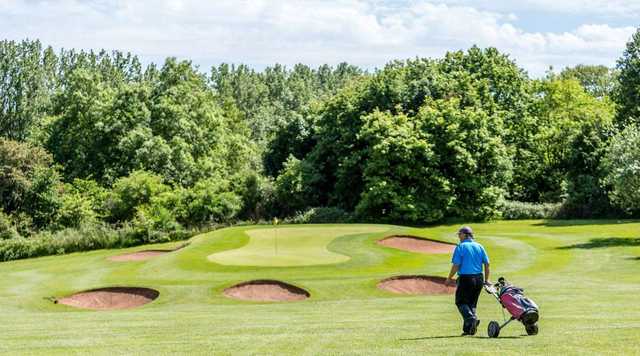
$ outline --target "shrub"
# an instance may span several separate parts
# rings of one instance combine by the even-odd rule
[[[176,220],[172,211],[160,204],[153,204],[153,203],[138,207],[136,215],[132,222],[133,234],[137,241],[144,243],[153,243],[164,242],[184,238],[187,234],[180,224]]]
[[[192,187],[184,192],[182,205],[184,210],[180,219],[189,225],[196,225],[200,226],[204,225],[229,222],[238,214],[242,207],[242,199],[236,194],[230,191],[230,187],[229,182],[219,179],[209,178],[211,179],[201,180]]]
[[[613,138],[608,148],[602,163],[604,168],[607,172],[603,182],[610,185],[612,189],[609,193],[609,197],[615,205],[628,212],[632,212],[640,210],[640,126],[634,124],[627,127]]]
[[[151,242],[157,242],[182,239],[190,236],[195,232],[182,230],[170,233],[166,232],[151,231],[148,235],[142,236],[138,227],[128,224],[116,229],[106,224],[95,224],[91,225],[85,225],[78,228],[69,228],[54,232],[47,231],[38,233],[29,238],[13,238],[5,240],[0,240],[0,262],[21,259],[52,255],[56,255],[101,249],[124,248]]]
[[[41,228],[46,226],[55,220],[56,212],[60,205],[59,192],[61,186],[59,174],[49,153],[43,149],[29,144],[2,139],[0,139],[0,164],[3,168],[0,172],[0,206],[5,213],[12,215],[19,213],[24,213],[29,215],[30,220],[36,227]]]
[[[121,222],[133,220],[139,206],[150,203],[153,198],[158,196],[163,193],[169,191],[170,187],[162,183],[162,178],[149,172],[141,171],[135,171],[128,176],[119,179],[115,182],[110,196],[107,200],[107,205],[106,209],[109,213],[108,220],[112,222]]]
[[[303,224],[326,223],[346,223],[354,221],[354,216],[351,214],[340,208],[334,207],[319,207],[315,208],[311,208],[303,212],[300,212],[291,217],[284,219],[284,223],[295,224]]]
[[[275,213],[286,216],[298,211],[305,209],[315,202],[309,189],[310,183],[315,179],[313,167],[305,161],[300,160],[291,155],[284,164],[282,172],[277,178],[275,182],[274,193],[274,197],[276,204],[275,209]]]
[[[128,228],[124,228],[115,230],[106,225],[93,225],[89,226],[84,226],[78,229],[70,228],[55,232],[42,232],[29,238],[16,238],[0,241],[0,261],[5,261],[50,255],[56,255],[75,252],[109,248],[119,248],[131,246],[137,244]]]
[[[503,219],[508,220],[533,219],[552,219],[557,217],[562,206],[562,203],[535,203],[512,201],[504,201],[500,207],[500,211]]]
[[[16,230],[10,217],[4,213],[5,212],[0,211],[0,240],[3,240],[20,237]]]
[[[94,223],[96,220],[96,214],[92,208],[92,202],[76,192],[63,195],[61,207],[58,212],[57,224],[63,227],[73,227],[77,228],[82,225]]]
[[[96,181],[79,179],[74,179],[71,184],[66,184],[64,189],[67,194],[78,194],[91,203],[91,207],[97,216],[103,217],[109,214],[105,209],[107,200],[109,199],[111,191],[99,185]]]
[[[242,219],[249,219],[253,221],[258,221],[263,218],[268,217],[272,214],[274,199],[274,185],[271,179],[263,177],[256,173],[252,173],[240,180],[240,185],[232,189],[242,197],[242,209],[237,215]]]

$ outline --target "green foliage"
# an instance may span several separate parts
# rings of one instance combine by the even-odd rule
[[[230,182],[215,178],[202,180],[195,184],[195,186],[185,191],[183,197],[184,212],[180,217],[181,220],[190,225],[202,226],[217,223],[227,223],[237,216],[242,208],[242,198],[230,190]]]
[[[18,42],[3,40],[0,44],[0,92],[0,137],[16,140],[24,140],[28,137],[31,130],[46,113],[48,109],[50,99],[49,90],[52,83],[52,76],[56,58],[51,48],[44,50],[39,41],[26,41]]]
[[[640,119],[640,28],[638,28],[628,43],[622,56],[617,63],[617,70],[619,71],[618,84],[614,93],[613,97],[618,107],[617,110],[616,120],[619,126],[622,127],[630,123],[637,123]]]
[[[161,204],[153,201],[152,203],[138,206],[136,210],[136,214],[131,223],[132,233],[136,240],[142,243],[155,243],[173,240],[182,239],[186,237],[187,233],[180,224],[176,221],[176,217],[174,212]]]
[[[564,202],[557,217],[595,217],[621,214],[612,203],[634,210],[622,197],[633,184],[633,164],[623,165],[619,160],[633,161],[632,149],[618,138],[607,152],[615,115],[620,127],[639,118],[639,32],[634,35],[618,64],[620,86],[614,86],[618,73],[602,66],[579,65],[541,80],[532,80],[507,56],[492,48],[450,52],[442,58],[395,61],[370,74],[347,64],[314,68],[300,64],[290,68],[278,65],[258,71],[244,65],[221,65],[204,74],[190,62],[168,58],[161,68],[151,64],[144,69],[136,56],[119,52],[54,51],[35,41],[0,41],[0,93],[0,137],[22,141],[0,140],[0,229],[3,236],[35,236],[44,230],[77,229],[105,222],[117,225],[131,224],[130,234],[135,241],[163,241],[176,238],[192,227],[295,215],[293,221],[339,221],[343,214],[363,220],[421,223],[438,221],[450,217],[485,220],[499,216],[503,199],[533,202]],[[509,210],[513,216],[532,216],[517,211],[541,210],[522,206]],[[331,206],[333,210],[309,209],[315,206]]]
[[[64,227],[77,228],[86,224],[94,224],[97,220],[97,213],[93,210],[92,201],[78,193],[68,193],[63,195],[60,208],[58,211],[57,224],[58,224]]]
[[[66,179],[91,178],[107,185],[135,170],[146,170],[162,176],[166,182],[188,186],[203,178],[218,174],[230,174],[247,166],[252,161],[253,147],[246,137],[243,124],[224,117],[222,111],[218,108],[203,76],[196,71],[189,62],[179,62],[170,58],[152,80],[140,82],[113,82],[100,73],[80,69],[70,73],[63,91],[55,97],[57,113],[51,124],[47,145],[58,162],[65,162],[64,168]]]
[[[506,220],[540,219],[553,219],[558,217],[562,208],[563,208],[562,203],[535,203],[512,201],[505,201],[500,204],[499,208],[501,217]]]
[[[0,210],[0,241],[15,238],[19,238],[20,236],[16,230],[13,223],[12,218]]]
[[[608,194],[610,187],[602,182],[607,172],[601,163],[606,151],[608,143],[615,132],[611,122],[607,123],[594,122],[582,126],[580,131],[570,144],[571,150],[564,168],[566,172],[566,197],[559,216],[564,217],[585,218],[621,216],[620,211],[611,204]]]
[[[278,176],[275,182],[274,196],[276,205],[274,214],[280,216],[287,216],[295,212],[304,210],[306,208],[313,205],[316,201],[311,190],[309,185],[312,184],[316,176],[314,168],[309,164],[294,157],[290,156],[284,164],[283,172]]]
[[[134,171],[129,176],[118,179],[114,184],[112,191],[106,203],[108,214],[108,220],[114,222],[119,222],[130,221],[136,214],[137,208],[150,203],[153,199],[170,190],[170,187],[164,184],[161,177],[145,171]]]
[[[609,197],[615,205],[628,212],[634,212],[640,210],[640,127],[634,124],[628,126],[613,138],[604,158],[602,162],[605,168],[607,173],[604,179],[605,183],[611,186]]]
[[[350,223],[356,221],[356,219],[354,215],[342,209],[335,207],[318,207],[314,208],[311,208],[303,212],[299,212],[288,218],[284,219],[283,223],[290,224],[317,224],[340,223]]]
[[[0,139],[0,184],[0,199],[1,209],[8,214],[26,214],[33,225],[39,229],[53,223],[61,203],[59,193],[61,186],[58,173],[52,162],[51,155],[41,148],[27,143],[21,143],[4,139]]]
[[[250,219],[254,221],[258,221],[262,218],[271,216],[274,203],[274,183],[272,179],[260,175],[256,173],[250,173],[243,177],[234,179],[236,182],[239,178],[241,182],[240,187],[234,187],[233,191],[240,195],[242,199],[242,209],[237,215],[242,219]]]
[[[587,93],[576,79],[557,79],[552,77],[537,83],[535,87],[537,100],[532,103],[533,107],[532,111],[535,118],[534,125],[523,132],[517,147],[518,151],[515,162],[514,183],[511,187],[511,197],[520,200],[534,202],[559,202],[566,196],[565,184],[567,168],[573,147],[572,143],[585,125],[595,125],[606,126],[612,122],[615,108],[607,98],[597,99]]]
[[[16,238],[4,240],[0,240],[0,261],[7,261],[42,256],[53,255],[107,248],[119,248],[131,246],[140,243],[135,241],[127,228],[115,230],[105,225],[88,225],[83,226],[78,229],[70,228],[55,232],[42,232],[29,238]]]
[[[574,67],[564,69],[560,74],[560,79],[574,79],[580,82],[580,83],[586,91],[588,93],[594,97],[602,99],[611,95],[614,89],[617,78],[616,72],[610,68],[602,65],[583,65],[581,64]]]
[[[416,222],[435,221],[449,214],[484,219],[494,216],[497,202],[501,199],[510,177],[509,157],[501,136],[505,130],[500,117],[516,117],[512,107],[518,108],[526,77],[510,60],[493,49],[483,50],[472,48],[467,53],[457,52],[448,54],[442,61],[420,60],[391,63],[369,80],[353,83],[327,102],[321,110],[316,129],[317,144],[304,160],[317,171],[313,181],[305,181],[305,185],[317,196],[316,203],[336,205],[347,210],[356,209],[361,216]]]
[[[365,118],[366,123],[359,136],[369,144],[369,153],[364,161],[364,191],[355,211],[359,217],[380,217],[395,221],[435,221],[443,218],[452,199],[450,182],[438,173],[437,158],[431,136],[425,128],[425,122],[416,118],[410,118],[404,115],[393,116],[388,113],[375,112]]]

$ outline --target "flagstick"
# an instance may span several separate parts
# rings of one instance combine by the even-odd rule
[[[276,218],[275,217],[273,221],[275,232],[275,238],[274,242],[275,246],[275,254],[277,257],[278,253],[278,227],[277,229],[278,219]]]

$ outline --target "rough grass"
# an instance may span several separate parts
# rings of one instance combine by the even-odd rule
[[[300,267],[257,267],[218,265],[207,260],[209,254],[240,248],[249,242],[248,227],[225,229],[194,238],[189,247],[148,261],[119,263],[106,260],[107,256],[151,248],[147,246],[124,250],[106,250],[55,257],[0,263],[0,303],[2,310],[0,353],[21,354],[161,354],[178,353],[201,354],[359,354],[363,355],[414,354],[639,354],[640,310],[636,297],[639,293],[640,247],[636,242],[640,224],[608,221],[576,222],[513,221],[472,225],[490,254],[495,277],[503,275],[522,287],[541,307],[540,335],[527,338],[521,325],[514,323],[502,331],[500,339],[487,339],[485,330],[488,320],[502,320],[501,308],[486,293],[481,296],[479,311],[482,322],[479,335],[473,338],[459,338],[460,321],[451,296],[400,296],[378,290],[375,285],[378,280],[396,274],[420,274],[445,275],[449,267],[449,257],[445,255],[423,255],[377,246],[375,240],[390,234],[409,234],[455,242],[456,225],[419,229],[376,225],[373,233],[338,234],[327,246],[328,251],[352,257],[348,261],[336,264]],[[157,300],[138,309],[119,311],[86,311],[53,304],[44,297],[66,295],[76,291],[112,285],[148,286],[161,292]],[[290,303],[256,303],[231,300],[220,294],[224,288],[241,281],[262,278],[277,279],[300,286],[311,293],[311,299]],[[345,226],[307,226],[308,230],[339,229]],[[154,248],[169,248],[174,245],[155,245]]]

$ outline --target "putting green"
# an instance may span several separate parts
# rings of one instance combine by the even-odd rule
[[[222,265],[239,266],[263,266],[280,267],[336,264],[348,261],[352,257],[330,251],[326,248],[334,239],[343,236],[387,231],[382,227],[361,226],[353,227],[332,227],[311,229],[304,227],[267,228],[249,230],[245,232],[250,238],[249,242],[241,248],[215,253],[208,256],[208,260]]]

